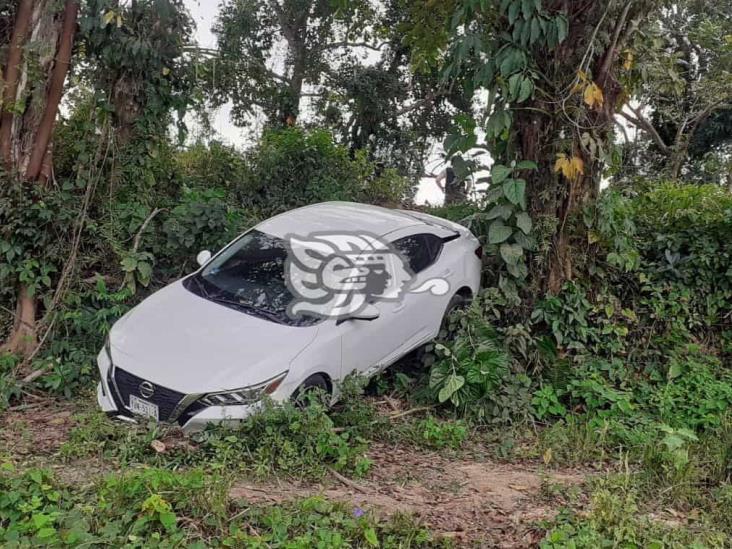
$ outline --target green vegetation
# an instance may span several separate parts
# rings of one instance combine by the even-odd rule
[[[180,474],[154,467],[107,476],[88,488],[64,486],[47,471],[33,469],[19,474],[11,465],[4,465],[0,477],[0,539],[5,547],[104,545],[131,547],[205,547],[213,544],[226,547],[279,547],[342,546],[365,547],[423,547],[438,546],[428,532],[405,517],[397,516],[388,521],[381,521],[360,509],[314,497],[276,507],[254,506],[230,502],[228,495],[230,482],[219,475],[209,475],[197,469]]]
[[[469,521],[485,520],[481,534],[497,529],[483,508],[457,518],[461,531],[445,531],[444,516],[425,519],[389,508],[386,493],[370,511],[352,503],[356,491],[367,500],[397,462],[405,462],[396,494],[422,473],[425,490],[472,501],[463,490],[488,469],[530,468],[544,479],[542,516],[531,514],[531,533],[512,541],[549,547],[723,547],[732,540],[732,107],[732,5],[729,0],[648,0],[593,2],[446,0],[223,0],[213,27],[217,49],[196,47],[193,18],[182,0],[12,0],[0,4],[0,445],[0,546],[422,547],[496,542],[479,538]],[[423,210],[468,225],[483,245],[483,288],[467,308],[452,315],[438,340],[375,379],[344,381],[341,401],[330,411],[315,399],[305,410],[270,404],[235,428],[213,428],[189,437],[169,425],[117,425],[94,408],[95,359],[112,324],[146,296],[192,271],[199,250],[215,250],[260,220],[295,207],[328,200],[346,200]],[[433,172],[438,141],[455,176],[442,207],[414,205],[414,189]],[[232,487],[242,480],[296,485],[297,497],[252,502],[232,497]],[[230,103],[232,123],[248,131],[244,143],[222,144],[212,128],[213,108]],[[434,479],[418,467],[420,460],[471,473],[469,479]],[[310,495],[335,484],[352,491],[343,501]],[[548,476],[569,471],[583,478],[569,488],[553,485]],[[423,497],[406,506],[419,514],[430,506]]]

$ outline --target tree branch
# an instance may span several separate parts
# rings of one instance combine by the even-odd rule
[[[389,44],[389,42],[383,42],[376,46],[370,43],[364,42],[355,42],[341,41],[323,45],[323,49],[335,49],[343,47],[346,48],[365,48],[370,49],[375,51],[379,51],[385,46]]]
[[[396,112],[396,117],[406,114],[423,106],[427,106],[433,103],[438,96],[443,92],[438,91],[436,92],[430,92],[422,99],[418,101],[411,105],[405,107]]]
[[[635,116],[632,116],[622,110],[617,113],[636,127],[646,132],[666,155],[669,151],[669,146],[665,143],[660,135],[653,125],[646,119],[638,109],[633,109],[632,107],[628,106]]]

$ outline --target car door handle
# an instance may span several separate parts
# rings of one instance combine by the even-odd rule
[[[405,308],[405,304],[404,301],[393,308],[392,311],[393,313],[397,313],[401,311]]]
[[[448,268],[449,269],[446,269],[437,276],[441,277],[445,277],[449,276],[453,274],[452,270]]]

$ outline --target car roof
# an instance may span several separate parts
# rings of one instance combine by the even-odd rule
[[[280,214],[261,223],[257,228],[262,231],[277,237],[283,237],[290,233],[304,234],[329,231],[359,231],[381,236],[403,228],[430,224],[423,220],[412,216],[407,212],[370,205],[350,202],[326,202],[299,208]]]

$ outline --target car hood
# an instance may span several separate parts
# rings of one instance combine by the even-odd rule
[[[115,366],[160,385],[185,393],[199,393],[233,389],[261,382],[287,369],[291,361],[314,340],[318,326],[301,327],[283,325],[244,313],[207,300],[190,292],[178,281],[153,294],[121,318],[113,327],[110,333],[112,359]]]

